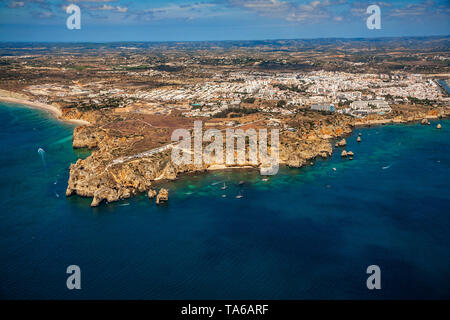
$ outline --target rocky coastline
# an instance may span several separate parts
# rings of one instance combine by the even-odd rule
[[[214,164],[197,166],[193,165],[174,166],[170,158],[170,149],[151,155],[114,163],[115,159],[125,158],[134,152],[134,146],[144,139],[142,135],[136,134],[131,129],[131,134],[111,129],[111,124],[125,122],[129,119],[112,114],[97,111],[83,112],[76,109],[68,109],[31,102],[27,97],[2,90],[0,100],[27,105],[31,107],[48,110],[60,120],[72,122],[78,125],[74,128],[72,144],[74,148],[86,148],[92,151],[91,155],[70,165],[70,173],[65,196],[75,195],[92,198],[91,206],[95,207],[105,202],[109,203],[129,198],[139,193],[148,192],[149,198],[156,198],[155,203],[166,202],[169,196],[168,190],[161,189],[157,192],[158,181],[173,180],[183,174],[204,172],[210,170],[220,170],[234,168],[259,168],[260,164],[245,163],[231,166]],[[345,138],[356,128],[382,125],[418,122],[427,125],[431,119],[448,118],[450,115],[450,109],[445,107],[419,110],[410,106],[400,106],[388,115],[373,115],[357,119],[342,115],[322,116],[315,115],[311,118],[298,115],[282,120],[296,131],[281,130],[280,136],[279,155],[280,165],[296,168],[311,165],[313,160],[319,157],[324,158],[330,157],[335,148],[346,146]],[[341,155],[351,160],[354,155],[351,151],[341,150]]]
[[[160,180],[174,180],[180,175],[185,173],[202,172],[213,169],[214,165],[174,165],[170,159],[170,149],[152,155],[136,158],[132,158],[127,161],[115,163],[113,159],[122,158],[130,153],[130,149],[126,147],[138,141],[140,137],[113,135],[109,131],[97,126],[86,125],[75,128],[73,138],[73,148],[88,148],[92,150],[92,154],[84,160],[80,159],[75,163],[70,165],[70,174],[66,192],[66,196],[76,195],[92,198],[91,206],[95,207],[104,202],[108,203],[125,199],[142,192],[149,192],[149,198],[157,197],[158,204],[161,191],[157,193],[154,189]],[[313,121],[303,121],[301,117],[295,117],[289,120],[291,124],[296,121],[297,131],[283,130],[280,134],[279,156],[281,165],[297,168],[308,165],[317,157],[326,158],[332,155],[333,149],[333,141],[348,136],[357,127],[389,124],[394,123],[420,122],[424,119],[436,119],[450,117],[450,110],[446,108],[437,108],[422,111],[403,109],[398,112],[383,116],[372,116],[361,119],[355,119],[341,115],[335,115],[325,118],[319,117]],[[245,163],[242,167],[260,167],[249,163]],[[162,200],[167,202],[168,196],[164,190]],[[337,145],[344,146],[341,140]]]

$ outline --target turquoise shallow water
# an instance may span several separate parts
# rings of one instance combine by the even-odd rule
[[[450,298],[450,130],[450,120],[441,120],[443,127],[439,132],[433,125],[391,125],[357,130],[348,139],[348,149],[356,153],[354,161],[343,161],[337,152],[328,160],[317,160],[313,166],[300,169],[281,168],[280,173],[264,182],[256,171],[228,171],[186,176],[175,182],[165,184],[170,190],[170,200],[167,206],[157,207],[143,195],[124,201],[93,209],[89,207],[90,199],[64,196],[70,163],[89,154],[85,151],[73,152],[71,145],[72,125],[61,123],[41,111],[2,105],[0,109],[0,139],[2,146],[0,157],[1,196],[0,209],[0,298],[63,299],[115,298],[156,299],[181,298],[325,299],[368,298]],[[72,264],[80,265],[82,272],[82,291],[66,290],[66,267]],[[380,265],[382,289],[374,292],[366,288],[366,267],[373,264]],[[356,143],[357,132],[362,132],[363,143]],[[39,147],[45,150],[45,162],[38,152]],[[221,190],[224,181],[229,188]],[[238,194],[244,195],[242,199],[234,198]]]

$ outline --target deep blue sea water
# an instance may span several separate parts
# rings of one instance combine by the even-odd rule
[[[447,83],[447,80],[446,79],[443,79],[439,80],[440,85],[441,84],[448,94],[450,94],[450,88]]]
[[[168,206],[158,207],[143,195],[124,201],[91,209],[89,199],[64,196],[70,163],[89,154],[85,151],[74,151],[71,146],[72,125],[59,122],[44,112],[2,104],[0,108],[0,178],[0,297],[10,299],[80,299],[100,298],[125,299],[231,298],[268,299],[341,299],[450,298],[450,120],[439,120],[444,127],[438,131],[434,120],[431,125],[389,125],[356,130],[348,139],[348,150],[355,152],[354,161],[342,160],[336,151],[329,160],[317,160],[313,166],[300,169],[282,168],[277,175],[264,182],[257,171],[238,170],[186,176],[175,182],[164,184],[171,190]],[[66,289],[66,267],[73,264],[81,266],[82,290]],[[366,267],[380,265],[382,290],[370,291],[366,288]],[[357,132],[362,132],[362,143],[356,143]],[[45,150],[45,163],[38,151],[39,147]],[[224,181],[229,188],[221,190]],[[234,198],[238,194],[244,195],[242,199]]]

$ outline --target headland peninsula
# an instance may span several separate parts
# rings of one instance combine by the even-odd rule
[[[296,168],[308,165],[317,157],[326,158],[336,149],[349,159],[358,156],[345,149],[345,138],[355,127],[419,121],[426,125],[429,119],[448,117],[450,113],[448,92],[438,82],[449,79],[450,72],[449,57],[450,37],[423,38],[344,39],[248,41],[168,43],[52,44],[17,43],[0,45],[0,100],[49,110],[59,119],[79,123],[73,134],[73,148],[89,148],[92,154],[71,164],[66,194],[93,198],[91,206],[128,198],[140,192],[166,199],[166,190],[155,191],[158,181],[176,179],[180,174],[228,168],[222,164],[176,165],[171,161],[171,133],[180,128],[192,130],[195,121],[202,121],[204,129],[279,129],[279,163]],[[237,167],[261,167],[247,160]]]

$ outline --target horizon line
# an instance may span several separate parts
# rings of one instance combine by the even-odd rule
[[[249,42],[258,41],[290,41],[313,40],[338,40],[342,39],[349,40],[359,40],[364,39],[364,40],[387,39],[410,38],[450,38],[450,34],[446,34],[444,35],[427,35],[405,36],[392,36],[370,37],[326,37],[304,38],[277,38],[255,39],[243,39],[213,40],[140,40],[96,41],[27,41],[25,40],[9,41],[0,40],[0,44],[11,43],[31,43],[54,44],[82,44],[84,43],[95,44],[129,43],[184,43],[207,42],[232,42],[245,41]]]

